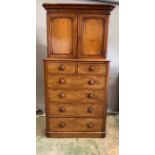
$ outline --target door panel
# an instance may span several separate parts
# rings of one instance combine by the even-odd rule
[[[48,17],[48,38],[49,49],[48,50],[49,56],[61,58],[62,57],[70,57],[68,58],[74,57],[76,56],[77,40],[77,16],[73,14],[49,14]]]
[[[103,34],[104,36],[103,30],[104,32],[103,27],[104,23],[102,19],[91,19],[87,18],[87,20],[86,18],[83,24],[83,35],[82,46],[83,44],[82,49],[82,51],[84,55],[100,55],[103,48]]]
[[[107,40],[107,36],[106,29],[107,29],[108,17],[103,15],[80,15],[79,18],[80,27],[79,30],[79,57],[100,57],[105,57],[106,55]]]
[[[52,36],[53,54],[71,54],[72,52],[72,23],[71,19],[67,18],[56,18],[55,20],[54,18],[51,24]]]

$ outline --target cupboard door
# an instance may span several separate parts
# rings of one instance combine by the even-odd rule
[[[76,57],[77,41],[77,15],[71,14],[48,14],[47,19],[48,37],[48,56],[57,57],[57,58],[61,58],[65,57],[70,58]]]
[[[87,57],[91,58],[98,57],[104,58],[106,57],[107,43],[107,38],[108,20],[108,16],[104,15],[90,15],[86,14],[88,15],[80,15],[78,19],[79,24],[78,33],[78,38],[79,48],[78,46],[79,53],[78,57]]]

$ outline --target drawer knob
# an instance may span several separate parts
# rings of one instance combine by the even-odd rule
[[[95,81],[93,80],[89,80],[88,83],[90,85],[94,85],[95,83]]]
[[[91,113],[93,112],[93,108],[91,106],[89,109],[88,107],[88,112]]]
[[[63,71],[64,69],[65,71],[65,67],[62,63],[59,67],[59,70]]]
[[[89,93],[88,96],[88,98],[93,98],[95,96],[91,93]]]
[[[89,71],[95,71],[95,67],[94,66],[90,66],[89,69]]]
[[[93,126],[93,124],[92,123],[88,123],[87,126],[88,128],[92,128]]]
[[[64,107],[60,107],[59,111],[62,112],[66,111],[65,110],[65,108]]]
[[[60,128],[64,128],[65,127],[65,123],[63,122],[62,121],[59,125]]]
[[[60,94],[61,99],[62,98],[66,97],[65,96],[65,95],[62,91]]]
[[[59,82],[60,84],[64,84],[65,82],[65,80],[64,79],[60,79]]]

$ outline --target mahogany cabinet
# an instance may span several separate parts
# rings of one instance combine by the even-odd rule
[[[114,7],[113,5],[102,4],[98,5],[86,4],[54,4],[46,3],[42,5],[47,10],[47,40],[48,46],[47,50],[48,56],[44,61],[45,96],[46,120],[46,135],[49,137],[104,137],[106,133],[106,125],[107,94],[108,84],[109,62],[106,58],[107,54],[107,49],[108,27],[110,13]]]

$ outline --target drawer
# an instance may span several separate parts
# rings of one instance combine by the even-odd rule
[[[83,75],[85,76],[76,75],[78,76],[74,75],[47,75],[47,84],[48,88],[59,89],[78,89],[82,88],[87,89],[91,88],[94,89],[104,89],[105,87],[106,77],[104,76],[87,76]]]
[[[47,115],[50,117],[64,117],[68,116],[81,117],[88,117],[99,116],[103,116],[104,112],[104,110],[105,106],[101,104],[73,104],[63,103],[65,104],[61,103],[49,103],[47,106]]]
[[[46,69],[46,72],[50,74],[51,73],[55,74],[56,73],[60,73],[61,74],[65,73],[69,74],[67,73],[72,74],[74,74],[76,70],[76,63],[72,62],[46,62],[46,67],[45,65]]]
[[[90,90],[58,90],[48,89],[48,102],[53,102],[70,103],[96,103],[96,102],[100,103],[104,102],[104,99],[105,95],[103,90],[94,90],[96,91]]]
[[[102,119],[92,118],[47,118],[47,130],[50,131],[59,131],[57,132],[64,131],[75,131],[73,132],[81,131],[79,132],[88,131],[102,131],[102,130],[104,126],[103,126],[104,124]]]
[[[78,63],[78,73],[81,74],[95,74],[102,75],[106,75],[108,67],[108,63],[88,63],[84,62],[86,63]]]

